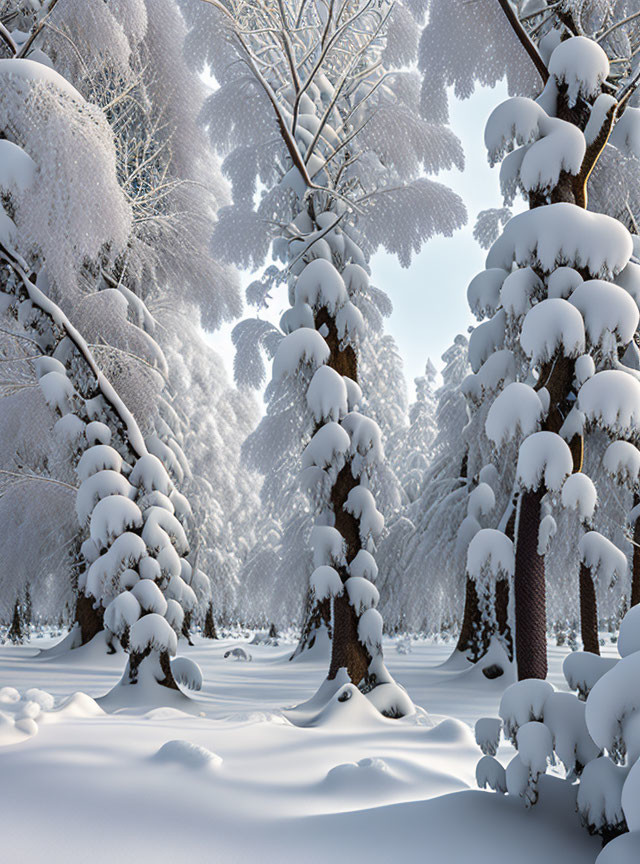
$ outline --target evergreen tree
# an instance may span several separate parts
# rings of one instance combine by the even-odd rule
[[[287,282],[291,307],[284,314],[279,331],[260,320],[243,324],[243,342],[275,352],[268,415],[272,433],[267,445],[286,477],[291,477],[303,448],[304,482],[318,517],[311,534],[314,570],[310,580],[317,603],[333,597],[334,627],[329,678],[335,680],[341,668],[386,713],[401,714],[408,710],[407,696],[390,680],[381,659],[382,620],[375,608],[379,594],[370,581],[378,573],[372,553],[382,524],[370,486],[382,453],[379,426],[355,409],[364,402],[359,380],[359,344],[367,336],[367,318],[381,305],[366,272],[368,257],[380,244],[397,253],[403,264],[435,231],[451,232],[464,218],[461,202],[447,189],[419,176],[423,166],[429,170],[457,161],[457,143],[445,129],[425,125],[409,107],[416,79],[401,66],[411,58],[412,48],[386,37],[394,26],[408,26],[401,7],[346,9],[328,16],[318,3],[266,7],[260,13],[275,26],[265,28],[253,9],[216,3],[214,10],[185,2],[184,7],[204,61],[209,61],[220,87],[212,96],[207,114],[210,136],[226,157],[223,166],[233,184],[233,206],[221,212],[214,239],[215,253],[242,266],[258,266],[266,260],[271,240],[276,261],[249,293],[259,306],[279,282]],[[266,189],[257,207],[254,202],[257,176]],[[255,349],[240,367],[257,370]],[[262,58],[265,49],[272,59],[266,67]],[[408,135],[395,134],[400,121]],[[308,33],[321,32],[318,45]]]

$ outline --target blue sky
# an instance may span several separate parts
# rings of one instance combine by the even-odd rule
[[[499,168],[489,168],[483,141],[485,123],[492,109],[506,97],[506,87],[478,89],[471,99],[463,101],[451,100],[451,127],[463,143],[466,161],[465,172],[451,171],[439,175],[437,179],[453,188],[465,201],[469,217],[468,225],[450,238],[435,238],[426,245],[408,269],[403,269],[392,256],[382,253],[375,256],[372,262],[372,277],[375,284],[387,291],[394,305],[394,311],[387,323],[387,329],[396,339],[403,359],[409,392],[413,394],[413,379],[423,373],[427,357],[440,369],[442,355],[457,333],[465,333],[474,320],[468,308],[466,297],[467,286],[475,274],[484,267],[486,254],[473,239],[473,228],[477,215],[481,210],[503,206],[499,190]]]
[[[436,238],[427,243],[408,269],[401,268],[395,258],[385,253],[377,254],[372,261],[372,282],[389,294],[395,310],[387,322],[387,331],[394,336],[401,354],[410,395],[414,393],[413,378],[422,375],[428,356],[439,370],[442,364],[440,358],[457,333],[465,332],[473,320],[467,306],[466,289],[473,276],[483,267],[486,254],[473,239],[472,233],[478,211],[503,205],[499,190],[498,168],[489,169],[483,142],[484,127],[491,110],[506,97],[506,87],[500,85],[494,89],[478,88],[473,97],[466,101],[451,100],[451,126],[462,142],[467,163],[463,173],[456,170],[440,174],[437,179],[453,188],[464,199],[469,215],[469,224],[450,238]],[[233,348],[230,336],[233,325],[229,325],[212,335],[211,342],[223,357],[230,374],[233,363]],[[268,318],[276,323],[288,304],[284,291],[274,299]],[[242,283],[248,284],[255,276],[247,273]]]

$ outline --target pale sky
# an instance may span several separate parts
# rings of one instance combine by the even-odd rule
[[[451,100],[451,126],[462,142],[466,159],[465,172],[455,170],[439,174],[437,179],[453,188],[465,201],[469,218],[468,225],[449,238],[436,238],[428,242],[419,255],[413,258],[410,268],[404,270],[391,255],[379,253],[372,260],[372,282],[389,294],[395,310],[386,323],[386,329],[395,339],[404,362],[404,371],[411,399],[414,393],[413,378],[422,375],[428,356],[439,371],[442,365],[440,358],[457,333],[465,333],[474,320],[469,311],[466,298],[467,286],[475,274],[484,267],[486,254],[473,239],[472,233],[478,211],[503,205],[499,190],[498,168],[489,169],[483,139],[485,122],[493,108],[506,97],[506,86],[500,86],[494,89],[479,88],[471,99],[463,101]],[[231,376],[234,351],[230,336],[233,325],[228,325],[211,336],[212,343],[223,357]],[[284,290],[274,300],[268,318],[276,323],[288,305]],[[247,274],[242,283],[247,284],[255,278],[255,274]],[[246,308],[246,314],[253,314],[253,310]]]

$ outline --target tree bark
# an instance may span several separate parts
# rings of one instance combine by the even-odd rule
[[[77,596],[75,617],[75,621],[79,628],[81,638],[78,647],[86,644],[92,640],[98,633],[104,629],[103,619],[104,611],[100,605],[96,608],[94,608],[95,601],[93,597],[87,597],[81,590]]]
[[[480,615],[477,594],[474,581],[467,576],[465,588],[465,601],[463,619],[456,649],[463,653],[469,652],[474,663],[477,659],[479,654],[476,636],[480,628]]]
[[[581,562],[579,576],[580,613],[581,623],[581,632],[584,651],[599,655],[600,651],[598,633],[597,603],[594,583],[590,569],[585,564]]]
[[[346,589],[334,602],[332,653],[328,678],[334,680],[340,668],[345,667],[352,683],[357,686],[368,679],[368,668],[373,658],[358,638],[358,618],[346,595]],[[344,539],[347,566],[361,549],[358,520],[343,508],[350,491],[359,485],[359,479],[353,476],[351,464],[348,459],[337,476],[331,491],[331,508],[335,518],[334,525]],[[326,328],[325,340],[330,350],[329,367],[357,383],[357,356],[352,345],[341,346],[335,319],[325,307],[316,314],[316,329]],[[344,585],[350,575],[347,567],[336,567]]]
[[[516,654],[518,681],[530,678],[546,679],[547,672],[546,617],[546,591],[544,557],[539,555],[537,550],[542,498],[544,490],[538,489],[534,491],[523,490],[520,497],[520,509],[517,534],[514,586],[516,627]]]
[[[328,679],[333,680],[341,667],[345,667],[352,683],[358,686],[367,678],[369,665],[372,659],[364,645],[358,639],[358,619],[355,611],[349,602],[345,588],[343,594],[335,598],[334,603],[332,653]],[[347,565],[351,562],[360,548],[359,526],[355,517],[343,508],[349,493],[358,483],[351,471],[351,466],[348,461],[339,473],[331,492],[332,509],[335,516],[335,527],[344,538]],[[350,576],[347,567],[336,567],[344,584]]]

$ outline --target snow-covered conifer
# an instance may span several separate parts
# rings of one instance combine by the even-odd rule
[[[571,472],[581,470],[584,422],[604,426],[609,415],[618,428],[630,422],[634,412],[633,384],[625,372],[610,370],[618,361],[618,350],[627,347],[637,327],[637,307],[628,294],[613,282],[629,263],[632,251],[631,238],[623,225],[607,216],[586,212],[588,178],[631,91],[624,88],[597,117],[598,125],[585,126],[585,117],[597,115],[595,103],[609,69],[606,54],[596,43],[582,37],[573,37],[557,46],[550,59],[550,76],[543,95],[536,101],[523,97],[510,99],[492,113],[484,135],[491,160],[502,160],[501,183],[507,200],[518,190],[528,198],[531,209],[512,218],[488,252],[485,285],[472,286],[470,301],[486,320],[473,334],[470,352],[474,372],[505,348],[525,353],[526,362],[518,368],[517,383],[509,383],[495,399],[487,418],[486,431],[498,448],[510,439],[521,443],[516,474],[520,490],[517,528],[515,584],[519,677],[546,676],[546,627],[544,571],[545,543],[540,542],[545,509]],[[605,389],[596,385],[601,376],[622,376],[620,387],[610,389],[615,405],[599,407]],[[593,362],[599,373],[583,381],[581,367]],[[493,274],[502,270],[498,289],[491,290]]]
[[[379,245],[396,254],[404,265],[433,233],[451,233],[465,217],[460,200],[444,187],[419,175],[457,162],[459,148],[449,131],[424,123],[412,109],[417,78],[401,67],[412,58],[389,37],[399,18],[392,5],[374,9],[365,4],[330,15],[316,3],[265,8],[257,18],[249,5],[183,3],[191,28],[194,61],[209,62],[219,85],[204,113],[213,143],[226,157],[223,167],[233,184],[233,205],[221,211],[214,239],[214,250],[225,259],[244,266],[261,266],[273,241],[273,256],[282,266],[274,265],[248,290],[259,306],[277,283],[287,282],[291,307],[283,316],[280,332],[266,332],[262,322],[252,324],[255,339],[269,338],[275,354],[272,393],[281,399],[279,415],[301,418],[293,432],[304,447],[303,480],[318,516],[311,540],[315,567],[334,566],[346,585],[360,550],[371,554],[382,526],[370,489],[382,452],[378,425],[357,410],[363,400],[358,381],[358,346],[366,338],[368,314],[376,313],[376,291],[370,287],[366,261]],[[391,681],[381,659],[381,618],[372,607],[358,614],[345,589],[334,597],[332,680],[342,667],[384,713],[406,713],[408,698]],[[256,182],[259,177],[265,191],[256,205]]]

